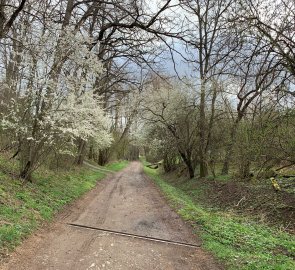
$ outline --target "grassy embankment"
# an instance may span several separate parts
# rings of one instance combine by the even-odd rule
[[[50,221],[57,212],[65,205],[73,201],[94,187],[97,181],[105,177],[105,172],[95,171],[85,167],[75,168],[65,171],[52,171],[44,169],[40,169],[33,175],[33,183],[29,183],[23,184],[17,179],[11,176],[17,171],[17,164],[10,161],[0,156],[0,259],[8,250],[12,250],[16,246],[27,236],[45,221]],[[124,161],[110,164],[104,167],[109,170],[118,171],[124,168],[129,162]]]
[[[210,251],[226,265],[230,269],[234,270],[238,269],[243,270],[295,270],[295,237],[278,229],[269,227],[265,224],[260,224],[247,217],[243,217],[234,213],[202,206],[191,196],[203,196],[202,190],[195,190],[195,192],[186,192],[178,186],[174,186],[166,182],[157,170],[150,169],[145,167],[145,171],[154,181],[158,185],[169,201],[182,217],[193,225],[199,228],[200,236],[203,240],[204,248]],[[194,178],[193,181],[198,181]]]

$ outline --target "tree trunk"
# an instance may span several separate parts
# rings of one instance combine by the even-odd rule
[[[80,138],[79,144],[78,153],[75,161],[76,165],[82,165],[84,160],[85,151],[86,145],[86,141],[85,141],[81,139]]]
[[[25,166],[21,171],[20,174],[20,178],[26,181],[32,182],[31,181],[32,167],[32,163],[31,161],[27,161],[26,165]]]
[[[109,161],[109,156],[108,149],[103,149],[99,150],[99,152],[98,161],[97,161],[99,165],[103,166],[104,165]]]
[[[194,170],[191,163],[187,164],[187,165],[189,173],[189,175],[190,179],[194,178]]]
[[[183,160],[187,167],[190,179],[194,178],[194,170],[191,159],[189,158],[191,157],[186,157],[186,155],[184,153],[179,151],[180,154]]]
[[[230,134],[230,140],[226,148],[226,153],[225,157],[221,174],[223,175],[227,175],[229,172],[229,166],[233,152],[233,148],[236,141],[236,138],[238,126],[240,121],[241,121],[242,117],[238,117],[234,123]]]
[[[93,145],[91,145],[89,149],[88,157],[90,160],[93,159],[94,155]]]
[[[201,87],[200,109],[199,129],[200,143],[199,151],[200,159],[200,177],[206,177],[208,174],[208,169],[206,148],[206,140],[205,123],[206,119],[205,110],[205,87],[204,82],[202,82]]]
[[[245,162],[244,160],[240,166],[239,171],[239,176],[243,179],[249,179],[250,177],[250,161],[246,160]]]
[[[170,172],[174,170],[175,170],[175,160],[176,160],[174,155],[170,155],[167,153],[165,153],[163,159],[163,167],[165,172]]]

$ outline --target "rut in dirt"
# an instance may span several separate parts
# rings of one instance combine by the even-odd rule
[[[31,237],[18,248],[7,263],[3,265],[1,269],[39,270],[48,269],[63,270],[67,269],[72,270],[111,269],[115,270],[138,269],[173,269],[216,270],[222,268],[211,256],[200,248],[201,242],[192,232],[191,228],[181,220],[179,216],[172,210],[151,180],[143,174],[140,162],[132,162],[128,167],[120,172],[108,177],[99,183],[97,187],[69,208],[48,228]]]

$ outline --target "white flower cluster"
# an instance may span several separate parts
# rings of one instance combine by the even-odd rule
[[[110,120],[105,114],[95,96],[92,91],[89,91],[79,97],[72,93],[70,93],[61,105],[58,111],[52,115],[55,125],[62,134],[64,134],[73,139],[80,138],[86,141],[90,140],[94,141],[97,146],[101,147],[105,147],[109,146],[112,140],[111,136],[108,132],[110,124]]]
[[[109,146],[112,140],[109,130],[109,120],[98,99],[93,92],[94,84],[100,77],[103,72],[103,67],[95,53],[90,48],[91,40],[72,29],[68,28],[63,31],[59,29],[51,29],[43,32],[39,29],[33,29],[31,40],[24,42],[24,48],[17,56],[21,58],[20,67],[23,77],[15,83],[20,90],[18,95],[6,104],[6,112],[0,116],[0,125],[2,129],[11,132],[17,140],[21,140],[35,146],[35,149],[51,146],[72,145],[59,150],[65,152],[74,151],[73,146],[77,138],[94,142],[97,148],[104,148]]]

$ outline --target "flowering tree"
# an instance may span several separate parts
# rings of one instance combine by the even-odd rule
[[[76,150],[75,144],[78,140],[84,143],[91,139],[99,149],[110,145],[111,137],[107,132],[108,126],[108,119],[100,104],[98,97],[93,94],[93,85],[103,72],[103,68],[94,51],[89,49],[90,39],[68,27],[63,29],[48,30],[36,27],[32,33],[31,39],[23,45],[24,49],[19,54],[21,65],[20,69],[23,73],[22,79],[6,87],[16,86],[19,90],[15,97],[6,104],[8,113],[3,113],[1,122],[2,128],[15,134],[14,139],[18,145],[16,155],[21,154],[21,178],[30,179],[31,174],[54,148],[74,154]]]
[[[180,84],[172,86],[166,83],[163,83],[158,86],[145,89],[144,94],[144,100],[142,103],[142,117],[145,122],[147,133],[150,134],[149,130],[154,130],[153,133],[157,135],[158,139],[151,137],[149,143],[155,148],[159,149],[164,155],[164,164],[167,157],[167,149],[175,149],[187,168],[190,178],[194,178],[194,165],[195,151],[198,141],[196,140],[197,136],[197,130],[198,126],[196,125],[197,113],[195,104],[196,100],[194,93],[191,88]]]

